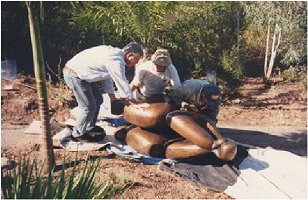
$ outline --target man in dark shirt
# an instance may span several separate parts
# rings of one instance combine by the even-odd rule
[[[193,111],[205,115],[211,119],[217,124],[217,116],[219,112],[219,109],[221,101],[221,95],[219,87],[205,80],[191,79],[192,80],[187,80],[183,82],[181,86],[177,88],[170,92],[171,98],[174,103],[183,110]]]

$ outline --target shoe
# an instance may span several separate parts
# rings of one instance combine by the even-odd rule
[[[77,142],[95,142],[96,140],[94,138],[87,135],[83,135],[78,137],[75,137],[71,135],[71,137],[72,141]]]
[[[104,139],[104,138],[106,135],[106,133],[104,129],[98,126],[95,126],[95,127],[91,129],[92,130],[86,132],[85,135],[87,135],[89,137],[93,138],[93,140],[98,141]]]

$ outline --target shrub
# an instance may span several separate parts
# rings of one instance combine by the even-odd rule
[[[281,75],[284,80],[287,80],[293,82],[297,82],[304,91],[307,91],[307,67],[305,66],[298,66],[292,67],[292,66],[285,70],[283,71]]]
[[[300,82],[306,79],[307,67],[305,66],[298,66],[292,67],[292,66],[282,72],[282,76],[285,81],[286,80],[293,82]]]
[[[86,161],[83,171],[77,175],[76,168],[76,160],[75,160],[73,169],[70,174],[66,174],[65,169],[65,164],[62,165],[62,169],[60,174],[57,178],[50,170],[47,177],[44,177],[42,173],[42,167],[38,169],[36,161],[31,162],[27,159],[24,158],[19,160],[18,166],[12,170],[6,171],[2,170],[1,177],[1,186],[4,199],[84,199],[93,199],[111,198],[124,192],[125,185],[120,181],[115,180],[111,181],[107,181],[97,184],[95,181],[95,175],[100,163],[99,161]]]
[[[240,81],[242,79],[243,75],[243,65],[242,65],[239,57],[239,53],[236,47],[234,47],[229,51],[224,51],[222,56],[220,60],[223,70],[224,74],[226,74],[234,80],[236,81]]]

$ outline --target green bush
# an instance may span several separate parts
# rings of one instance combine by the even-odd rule
[[[284,80],[288,80],[289,81],[298,83],[303,90],[306,91],[307,91],[307,67],[305,66],[298,66],[292,67],[292,66],[285,70],[283,71],[281,75]]]
[[[243,66],[241,63],[240,58],[238,50],[236,47],[234,47],[229,51],[224,51],[222,56],[221,57],[221,65],[223,69],[223,72],[232,79],[236,81],[240,81],[242,79],[243,75]]]
[[[2,170],[1,177],[1,185],[3,197],[6,199],[80,199],[93,199],[112,198],[116,195],[123,194],[126,185],[118,178],[114,177],[115,180],[109,181],[105,181],[101,183],[96,183],[95,179],[95,175],[100,164],[100,161],[86,161],[83,169],[81,173],[77,175],[76,166],[76,160],[75,160],[72,172],[68,175],[65,171],[65,164],[62,165],[62,169],[60,174],[57,178],[51,170],[45,178],[42,172],[42,167],[38,168],[36,161],[30,162],[30,159],[20,159],[17,167],[12,170]]]
[[[301,82],[306,80],[307,68],[306,66],[298,66],[292,67],[292,66],[282,72],[282,76],[285,81],[286,80],[293,82]]]

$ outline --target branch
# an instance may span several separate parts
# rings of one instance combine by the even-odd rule
[[[275,47],[275,51],[277,51],[278,48],[281,40],[281,35],[282,31],[281,30],[281,26],[280,28],[278,24],[277,26],[278,36],[277,43]]]

